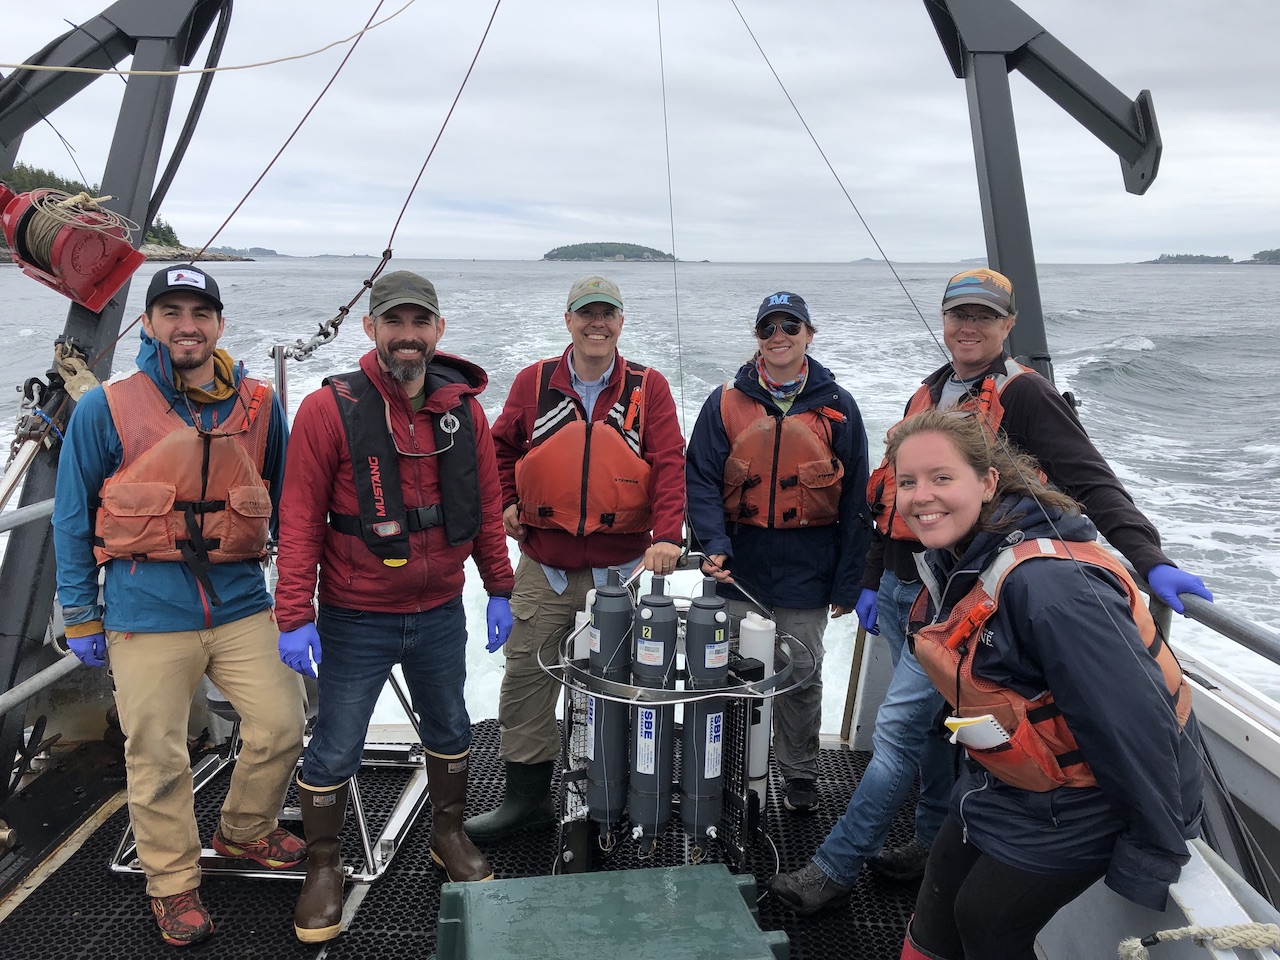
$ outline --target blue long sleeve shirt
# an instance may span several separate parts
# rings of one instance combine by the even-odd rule
[[[77,404],[70,419],[60,455],[52,523],[57,564],[57,594],[68,626],[101,618],[108,630],[141,632],[172,632],[204,629],[238,620],[273,606],[260,562],[252,560],[215,564],[210,567],[210,579],[222,603],[212,605],[189,568],[181,562],[139,562],[114,558],[106,563],[101,599],[99,593],[99,568],[92,551],[97,497],[105,479],[113,474],[122,462],[123,448],[102,387],[87,392]],[[263,472],[274,508],[279,504],[288,433],[285,412],[274,393]],[[192,423],[191,413],[175,389],[166,351],[144,333],[136,364],[149,376],[186,422]],[[224,421],[238,401],[234,396],[216,403],[194,406],[205,428]],[[236,386],[244,375],[243,366],[235,365]]]

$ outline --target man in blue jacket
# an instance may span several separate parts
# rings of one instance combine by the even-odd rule
[[[823,636],[829,615],[836,618],[854,611],[870,536],[864,492],[868,474],[867,441],[861,415],[852,394],[838,385],[830,371],[807,353],[816,330],[803,297],[785,290],[767,297],[756,312],[754,358],[738,370],[733,384],[713,390],[700,412],[686,452],[686,481],[690,527],[696,546],[712,559],[703,569],[727,585],[739,581],[775,621],[780,632],[796,637],[814,654],[813,679],[773,703],[773,747],[786,782],[785,807],[804,814],[819,807],[818,756],[822,701]],[[735,619],[754,609],[730,586],[724,591]]]
[[[261,564],[280,491],[287,439],[284,411],[269,384],[249,377],[217,343],[225,327],[217,281],[193,266],[166,266],[149,283],[136,373],[90,391],[77,403],[61,450],[53,519],[58,587],[69,648],[89,667],[110,664],[123,731],[130,815],[155,919],[166,943],[182,947],[209,937],[214,926],[199,897],[201,841],[197,833],[186,735],[190,705],[201,677],[207,675],[238,710],[243,746],[211,845],[217,853],[275,868],[293,865],[305,857],[303,842],[279,826],[276,817],[301,748],[304,720],[302,680],[277,659],[278,634]],[[100,599],[99,567],[105,575]]]

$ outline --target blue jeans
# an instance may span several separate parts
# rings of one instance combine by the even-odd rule
[[[945,701],[905,645],[908,614],[922,586],[901,583],[891,570],[884,571],[878,593],[878,622],[882,637],[888,642],[895,669],[886,694],[877,714],[873,737],[873,756],[845,811],[813,858],[826,874],[841,884],[853,884],[865,859],[879,854],[897,812],[912,787],[918,767],[921,777],[920,801],[916,810],[916,835],[931,844],[945,816],[954,775],[953,748],[934,735],[934,721]]]
[[[426,750],[449,758],[467,752],[471,739],[470,721],[464,700],[466,624],[462,597],[422,613],[374,613],[320,605],[317,625],[323,658],[318,673],[318,713],[311,738],[305,750],[301,778],[309,786],[322,788],[342,784],[358,771],[368,726],[380,693],[394,665],[400,662]]]

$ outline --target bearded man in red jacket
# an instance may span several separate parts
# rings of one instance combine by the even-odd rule
[[[461,829],[472,730],[463,695],[467,630],[462,598],[465,560],[473,557],[490,596],[486,628],[493,643],[504,641],[512,623],[508,600],[514,583],[503,529],[501,489],[489,426],[477,398],[488,382],[484,370],[464,359],[435,350],[446,328],[433,284],[416,274],[401,270],[377,278],[363,328],[376,347],[361,358],[359,370],[331,377],[299,406],[287,461],[282,502],[276,607],[282,660],[298,672],[318,677],[319,712],[297,782],[308,846],[308,874],[295,909],[295,932],[302,942],[322,942],[338,936],[343,878],[338,843],[351,779],[359,766],[369,719],[394,663],[401,663],[424,744],[432,808],[431,857],[455,881],[492,879],[493,870]],[[319,570],[319,611],[312,605]]]

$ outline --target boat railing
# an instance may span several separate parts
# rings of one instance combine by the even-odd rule
[[[1193,595],[1183,595],[1182,599],[1187,617],[1209,628],[1221,636],[1231,640],[1273,663],[1280,665],[1280,633],[1253,622],[1220,606]],[[1153,598],[1151,602],[1152,614],[1166,635],[1170,635],[1172,612],[1168,606]],[[1139,580],[1140,585],[1147,586]]]
[[[1280,666],[1280,633],[1217,604],[1194,595],[1185,594],[1181,597],[1187,617],[1273,663]],[[856,713],[866,720],[870,713],[865,709],[859,712],[858,695],[863,666],[868,654],[868,636],[860,625],[857,631],[851,660],[849,682],[840,731],[840,742],[851,743]],[[1128,563],[1121,558],[1134,580],[1150,597],[1149,610],[1164,636],[1172,638],[1173,610],[1152,593],[1149,585]]]
[[[1187,617],[1275,664],[1280,665],[1280,633],[1197,596],[1186,594],[1182,598]],[[74,656],[67,653],[73,663],[57,662],[0,695],[0,716],[49,686],[74,669]],[[865,631],[859,626],[852,659],[849,686],[841,726],[841,740],[848,742],[856,703],[856,692],[867,643]],[[0,534],[25,524],[42,520],[53,514],[53,499],[49,499],[20,507],[0,515]],[[1149,596],[1152,615],[1166,636],[1171,636],[1173,610],[1152,594],[1149,586],[1126,561],[1126,567]],[[282,389],[285,379],[277,373]]]

